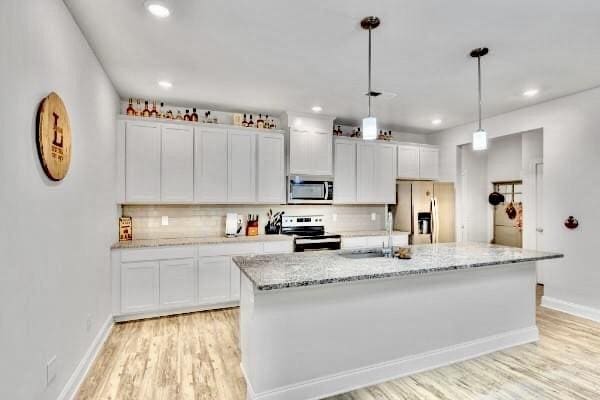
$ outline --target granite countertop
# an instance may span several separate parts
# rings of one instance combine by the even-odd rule
[[[343,237],[358,237],[381,236],[387,236],[388,232],[385,230],[365,230],[361,231],[348,231],[334,232],[339,234]],[[409,232],[397,231],[392,231],[393,236],[404,235],[409,235]]]
[[[116,242],[111,248],[114,249],[139,248],[150,247],[187,245],[208,244],[236,243],[247,242],[293,241],[293,237],[286,235],[278,235],[239,236],[230,238],[225,236],[203,237],[177,238],[153,239],[140,239],[129,241]]]
[[[564,257],[562,254],[535,251],[494,245],[475,243],[449,243],[441,244],[412,245],[412,259],[408,260],[382,257],[374,258],[351,259],[340,256],[341,251],[328,251],[272,255],[237,256],[232,259],[253,283],[258,290],[268,290],[362,280],[389,278],[498,265]]]

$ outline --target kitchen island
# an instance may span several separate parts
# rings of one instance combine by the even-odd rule
[[[453,244],[413,246],[411,260],[364,256],[336,251],[239,257],[233,259],[242,271],[240,325],[242,365],[247,384],[247,399],[316,399],[474,357],[509,347],[536,341],[538,337],[535,314],[536,261],[563,257],[559,254],[473,243]]]

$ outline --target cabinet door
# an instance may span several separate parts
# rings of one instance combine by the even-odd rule
[[[395,204],[396,202],[396,155],[396,146],[388,144],[377,144],[374,146],[375,150],[375,155],[374,160],[375,164],[374,169],[375,173],[374,180],[377,194],[376,203]]]
[[[312,142],[311,133],[307,131],[300,131],[295,129],[291,129],[289,139],[290,152],[289,157],[289,164],[290,174],[310,174],[311,168],[310,164],[311,160],[310,149],[311,151]]]
[[[231,264],[231,260],[229,256],[219,256],[215,257],[201,257],[199,260],[198,272],[199,294],[199,300],[200,304],[206,304],[224,302],[229,301],[230,297]]]
[[[435,180],[439,178],[439,149],[426,147],[421,147],[419,155],[420,165],[420,179],[428,179]]]
[[[199,202],[224,203],[227,202],[228,193],[228,137],[227,130],[215,128],[199,128],[196,130],[195,143],[195,158],[194,162],[195,168],[195,200]]]
[[[229,133],[228,158],[229,167],[228,192],[228,202],[238,203],[247,202],[256,202],[256,134],[249,132],[231,130]]]
[[[419,146],[403,145],[397,145],[397,177],[407,179],[416,179],[420,177],[419,170]]]
[[[257,201],[265,203],[285,203],[285,159],[284,136],[280,134],[260,134],[258,137],[257,163],[258,173],[258,178]]]
[[[197,303],[197,282],[196,275],[197,269],[194,259],[182,259],[176,260],[160,261],[160,305],[167,308],[172,307],[191,306]]]
[[[310,161],[311,171],[310,173],[314,175],[327,175],[331,176],[333,172],[333,137],[330,131],[325,132],[323,131],[315,131],[310,134],[311,148],[310,153],[311,157]]]
[[[157,308],[159,304],[159,266],[158,262],[150,261],[152,262],[143,262],[123,263],[121,266],[121,313],[129,313],[153,310]]]
[[[354,203],[357,199],[357,165],[356,143],[344,141],[335,141],[334,168],[334,203]]]
[[[357,201],[363,203],[372,203],[376,202],[377,193],[374,179],[375,173],[375,149],[373,144],[359,143],[357,145]]]
[[[193,175],[194,165],[194,135],[192,127],[175,125],[173,126],[163,125],[162,130],[161,182],[161,200],[164,202],[188,202],[193,201],[194,183]]]
[[[125,150],[125,170],[126,202],[139,202],[160,201],[161,185],[160,179],[161,165],[161,131],[160,124],[156,124],[145,122],[128,122],[126,127]]]
[[[232,261],[231,264],[231,268],[230,291],[230,299],[233,301],[240,301],[241,283],[241,272],[238,266]]]

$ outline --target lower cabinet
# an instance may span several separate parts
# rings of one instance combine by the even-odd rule
[[[199,303],[216,303],[230,301],[231,269],[231,257],[227,256],[217,256],[215,257],[201,257],[199,260],[198,276],[199,298]]]
[[[195,259],[182,259],[180,260],[174,260],[160,261],[160,272],[159,291],[160,305],[163,307],[175,307],[192,306],[197,303],[197,285],[195,284],[197,272]]]
[[[128,313],[142,312],[158,308],[159,304],[159,262],[155,261],[148,261],[144,262],[139,262],[125,263],[121,265],[121,312]]]

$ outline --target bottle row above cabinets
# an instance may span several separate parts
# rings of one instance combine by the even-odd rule
[[[334,204],[395,204],[395,179],[437,179],[439,151],[433,146],[384,142],[366,142],[356,139],[333,137],[331,132],[313,132],[290,130],[288,135],[278,132],[257,132],[242,128],[222,126],[195,126],[166,122],[120,119],[118,125],[118,159],[119,187],[118,202],[124,204],[254,204],[286,204],[286,177],[294,175],[334,176]]]

